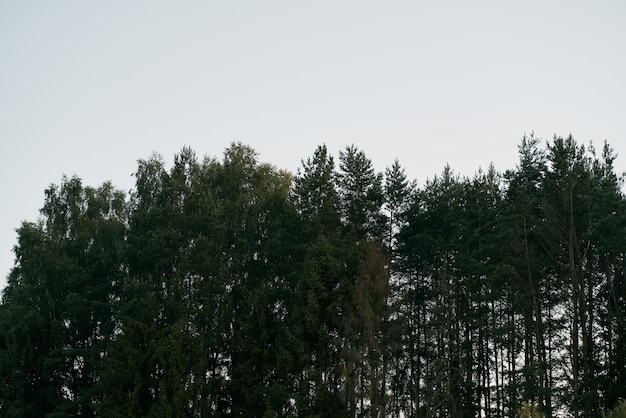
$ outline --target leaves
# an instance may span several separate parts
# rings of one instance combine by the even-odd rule
[[[96,188],[85,186],[78,177],[66,178],[46,190],[40,220],[19,226],[16,260],[0,305],[0,411],[7,416],[422,416],[514,416],[523,408],[522,400],[534,399],[523,412],[553,416],[562,409],[588,418],[615,407],[626,386],[626,277],[626,200],[622,192],[623,179],[614,173],[615,152],[605,143],[600,155],[570,138],[556,137],[544,147],[532,134],[521,139],[518,165],[501,176],[493,167],[470,178],[458,176],[449,166],[419,189],[396,160],[383,176],[354,144],[339,152],[338,167],[325,145],[316,148],[295,176],[261,161],[253,148],[233,142],[220,159],[199,157],[188,147],[175,154],[171,168],[157,153],[138,163],[135,188],[128,197],[108,183]]]

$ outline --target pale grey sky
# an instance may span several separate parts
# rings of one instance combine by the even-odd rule
[[[63,174],[80,176],[87,185],[97,186],[107,179],[126,191],[132,188],[136,160],[159,151],[168,161],[186,144],[200,155],[219,156],[232,140],[252,145],[263,160],[292,171],[323,142],[335,153],[346,145],[356,143],[381,171],[398,157],[410,176],[422,184],[449,163],[458,174],[469,175],[493,161],[500,172],[515,166],[520,136],[533,130],[543,139],[571,134],[581,142],[608,140],[620,155],[616,165],[621,172],[626,168],[626,3],[619,1],[299,1],[109,1],[105,2],[4,0],[0,4],[0,289],[13,262],[14,229],[24,220],[36,221],[47,185],[60,182]]]

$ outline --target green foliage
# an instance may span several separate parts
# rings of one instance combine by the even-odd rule
[[[382,175],[375,172],[371,160],[360,150],[352,144],[339,154],[340,164],[340,172],[338,176],[339,191],[341,198],[342,219],[348,234],[356,240],[368,238],[379,239],[383,236],[384,217],[381,211],[384,199],[382,181]]]
[[[0,415],[21,417],[110,416],[194,417],[205,416],[395,416],[554,416],[557,410],[583,417],[623,415],[626,405],[617,403],[626,389],[626,210],[622,178],[614,173],[615,153],[606,143],[600,155],[571,138],[556,137],[543,148],[532,134],[521,139],[519,166],[501,175],[492,167],[469,178],[458,176],[449,166],[418,189],[396,160],[384,175],[376,172],[370,159],[354,145],[340,152],[338,168],[325,145],[317,148],[295,176],[259,161],[255,150],[238,142],[230,145],[220,159],[199,159],[189,147],[176,154],[170,168],[158,154],[138,162],[135,187],[128,197],[108,183],[96,188],[84,186],[77,176],[46,189],[40,221],[23,223],[17,230],[16,261],[0,304]],[[519,409],[519,399],[537,400]]]
[[[0,320],[4,341],[2,348],[4,379],[2,386],[9,411],[21,411],[17,415],[38,416],[53,412],[59,416],[67,416],[78,413],[93,417],[92,403],[100,401],[102,390],[99,377],[103,366],[102,353],[108,346],[113,327],[110,298],[115,292],[115,284],[120,278],[120,256],[125,227],[125,212],[124,195],[107,183],[96,189],[83,186],[79,178],[64,178],[60,186],[51,186],[46,190],[41,222],[35,223],[24,223],[18,231],[19,242],[15,250],[18,263],[9,276],[9,282],[3,297],[3,314]]]

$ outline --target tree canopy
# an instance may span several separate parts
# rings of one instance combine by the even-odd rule
[[[532,135],[521,138],[518,166],[503,172],[479,170],[473,177],[461,177],[449,165],[419,188],[396,159],[382,174],[355,144],[338,151],[338,165],[325,145],[319,146],[294,175],[259,160],[255,149],[237,142],[225,150],[222,158],[200,158],[188,147],[176,154],[170,167],[158,153],[138,162],[135,187],[128,195],[108,183],[86,187],[78,177],[65,178],[45,190],[40,219],[19,225],[14,263],[0,305],[0,415],[17,417],[126,416],[165,417],[247,416],[270,417],[515,417],[522,410],[552,416],[594,417],[617,407],[626,394],[626,202],[622,176],[614,171],[615,151],[605,142],[600,152],[567,136],[544,142]]]

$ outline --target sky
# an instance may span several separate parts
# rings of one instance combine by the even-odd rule
[[[364,151],[380,172],[397,158],[409,177],[422,185],[449,164],[456,174],[470,176],[493,163],[498,171],[515,168],[520,137],[531,132],[544,140],[571,134],[581,143],[609,141],[619,155],[615,165],[618,172],[626,171],[626,3],[621,1],[314,1],[110,1],[106,2],[3,0],[0,7],[0,288],[14,262],[15,229],[24,221],[37,221],[46,188],[66,176],[78,175],[85,185],[97,186],[108,180],[124,191],[132,190],[137,160],[158,152],[170,163],[183,146],[190,146],[198,154],[219,157],[232,141],[242,142],[258,150],[260,160],[294,172],[324,142],[335,155],[351,143]]]

